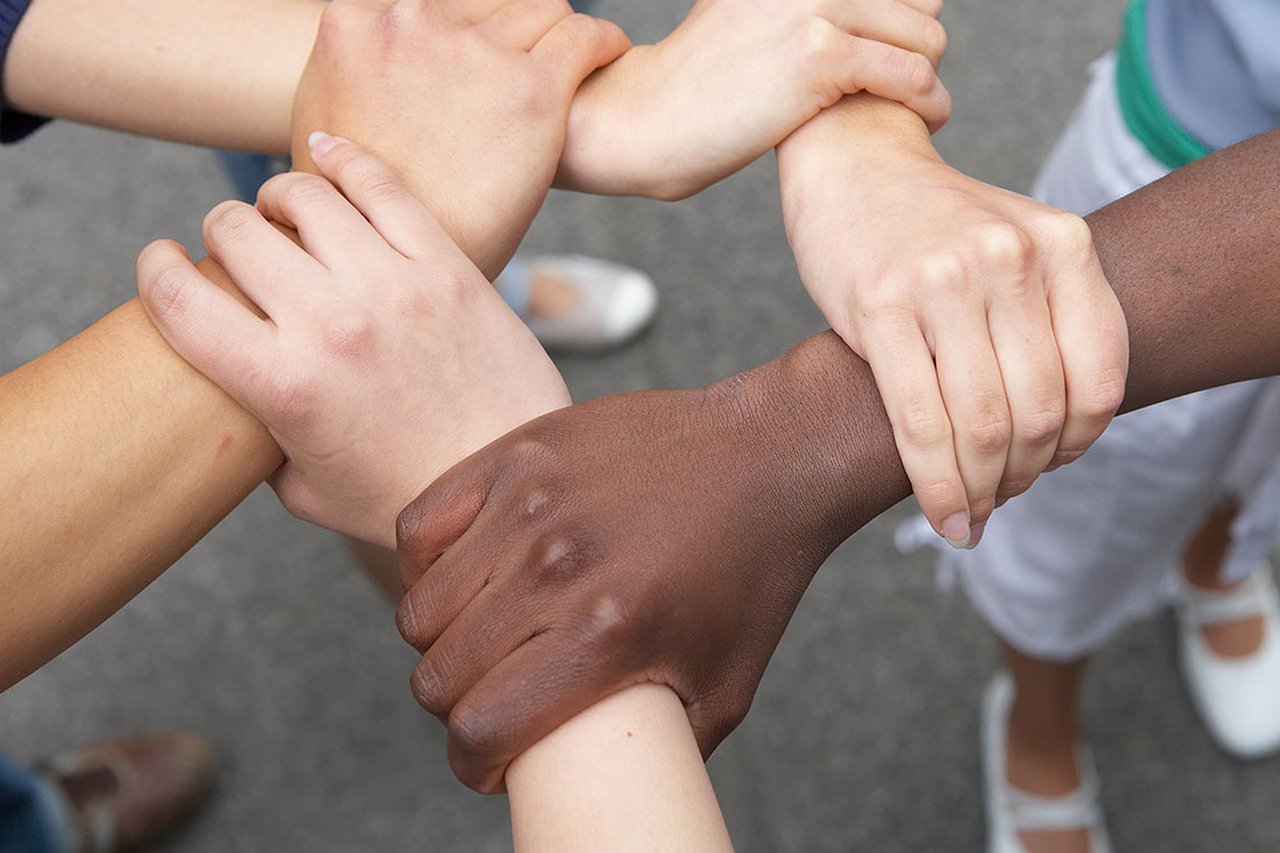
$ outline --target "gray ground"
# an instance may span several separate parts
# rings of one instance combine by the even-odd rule
[[[413,657],[396,636],[389,608],[355,572],[333,537],[289,519],[262,489],[166,576],[92,636],[0,699],[0,744],[20,757],[119,732],[165,726],[193,726],[215,741],[223,761],[220,791],[201,819],[166,848],[177,851],[505,850],[510,844],[503,800],[472,795],[449,776],[439,726],[418,710],[405,686]],[[739,850],[979,850],[983,839],[976,733],[978,695],[995,662],[994,644],[961,598],[936,591],[928,557],[899,557],[890,540],[903,506],[842,547],[816,579],[762,686],[752,715],[710,763]],[[577,400],[634,387],[699,385],[766,360],[822,326],[800,287],[781,229],[772,157],[683,205],[559,196],[552,199],[527,242],[530,250],[581,250],[645,266],[660,283],[664,307],[655,329],[637,345],[604,358],[561,361]],[[229,193],[214,160],[202,151],[57,125],[24,146],[0,153],[0,258],[0,369],[9,370],[78,331],[131,294],[133,257],[149,239],[169,234],[196,248],[201,214]],[[1280,845],[1280,761],[1242,767],[1216,752],[1193,717],[1175,673],[1168,619],[1134,627],[1099,658],[1087,691],[1087,718],[1106,786],[1105,800],[1117,844],[1123,850],[1264,850]],[[1113,43],[1122,0],[1077,0],[1061,4],[950,0],[948,78],[958,109],[939,142],[950,161],[984,179],[1024,190],[1085,85],[1085,64]],[[680,18],[681,0],[606,0],[602,5],[639,40],[656,39]]]

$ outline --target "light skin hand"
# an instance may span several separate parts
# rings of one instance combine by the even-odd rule
[[[447,472],[402,513],[399,527],[402,568],[411,587],[398,617],[405,638],[424,654],[413,683],[420,702],[449,722],[452,766],[465,783],[486,791],[499,784],[506,764],[530,741],[599,698],[644,681],[670,685],[684,700],[704,755],[709,753],[747,712],[767,661],[814,572],[837,543],[910,493],[872,371],[830,331],[804,342],[774,362],[699,391],[659,391],[609,397],[550,413],[508,434]],[[1124,403],[1126,410],[1222,383],[1275,374],[1280,368],[1280,291],[1276,288],[1280,138],[1280,130],[1192,165],[1089,217],[1103,262],[1125,311],[1134,345],[1133,371]]]
[[[794,130],[845,95],[865,90],[908,105],[937,128],[950,116],[950,97],[936,76],[936,66],[945,48],[945,32],[936,19],[941,4],[936,0],[800,0],[781,4],[770,0],[699,0],[682,24],[659,44],[636,47],[588,80],[575,99],[557,185],[592,193],[646,195],[670,200],[690,196],[763,155]]]
[[[171,346],[267,426],[287,457],[270,481],[285,506],[298,517],[376,544],[394,547],[394,517],[406,503],[451,464],[522,422],[570,402],[565,385],[538,342],[429,213],[379,160],[346,140],[317,135],[311,154],[326,178],[293,173],[277,177],[262,187],[257,208],[233,201],[212,210],[204,227],[206,247],[259,310],[257,314],[202,276],[178,245],[164,240],[149,247],[139,259],[139,289],[151,318]],[[301,248],[269,223],[297,230]]]
[[[794,134],[778,150],[786,227],[805,286],[838,335],[871,365],[893,426],[896,442],[922,510],[940,535],[956,547],[973,546],[996,503],[1025,491],[1044,469],[1076,460],[1106,427],[1123,397],[1129,352],[1123,314],[1095,255],[1089,228],[1081,218],[970,178],[949,167],[933,150],[924,126],[899,105],[868,100],[834,108]]]
[[[438,2],[431,0],[334,0],[324,12],[313,52],[298,87],[294,111],[294,168],[308,170],[307,137],[314,131],[326,131],[364,145],[396,168],[415,196],[423,200],[466,254],[490,277],[496,276],[510,258],[549,189],[562,152],[571,102],[582,79],[626,50],[630,42],[615,24],[572,13],[566,0],[481,0]]]

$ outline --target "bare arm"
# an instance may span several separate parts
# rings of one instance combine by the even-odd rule
[[[4,104],[37,115],[61,118],[174,141],[241,150],[287,154],[290,140],[290,114],[295,88],[310,51],[324,4],[323,0],[69,0],[36,0],[21,21],[6,57],[2,75]]]
[[[453,766],[463,781],[484,791],[499,785],[509,761],[577,711],[626,686],[646,680],[669,685],[682,697],[705,755],[745,716],[765,667],[812,575],[838,544],[910,491],[870,369],[831,331],[805,341],[774,362],[700,390],[618,394],[548,414],[508,434],[437,479],[400,517],[400,554],[411,588],[399,610],[403,635],[424,654],[414,689],[420,701],[450,723]],[[1280,137],[1280,130],[1205,159],[1091,216],[1103,264],[1125,311],[1134,352],[1125,409],[1214,385],[1280,372],[1280,239]],[[538,516],[526,512],[530,491],[540,496]]]

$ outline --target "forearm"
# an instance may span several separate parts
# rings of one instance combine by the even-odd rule
[[[5,104],[21,111],[187,143],[281,154],[289,151],[291,107],[296,86],[315,38],[324,0],[174,0],[158,3],[141,0],[34,0],[14,35],[1,76]]]
[[[1096,248],[1125,313],[1130,335],[1131,361],[1123,412],[1215,385],[1280,373],[1280,249],[1280,213],[1274,200],[1280,196],[1280,132],[1273,132],[1207,158],[1088,217]],[[793,456],[782,475],[824,492],[833,534],[842,539],[910,492],[869,367],[831,332],[807,340],[775,362],[730,381],[724,391],[744,397],[747,412]]]
[[[571,720],[517,758],[506,773],[516,850],[529,851],[655,850],[717,851],[733,849],[684,709],[678,697],[667,686],[639,685],[609,697]]]
[[[0,520],[0,576],[5,593],[0,602],[0,691],[18,681],[86,634],[158,576],[257,486],[280,463],[280,453],[264,428],[179,357],[157,333],[137,300],[131,300],[77,337],[0,379],[0,504],[6,508]],[[212,277],[218,273],[207,261],[202,268]]]

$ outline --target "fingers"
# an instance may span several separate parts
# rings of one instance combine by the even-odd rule
[[[496,468],[486,450],[481,450],[453,467],[438,478],[399,514],[396,525],[397,549],[400,558],[402,578],[406,589],[412,589],[418,581],[451,546],[458,542],[476,520],[485,505],[496,475]]]
[[[501,792],[506,769],[512,760],[560,726],[605,697],[626,686],[626,662],[607,653],[598,638],[608,631],[609,617],[605,614],[571,629],[554,629],[534,636],[491,669],[453,706],[448,723],[448,758],[455,775],[472,789],[485,793]]]
[[[193,366],[251,411],[261,410],[254,376],[271,375],[276,358],[272,328],[248,308],[199,272],[179,245],[170,241],[158,241],[145,248],[137,260],[137,275],[141,299],[152,321],[171,346]]]
[[[1060,213],[1054,242],[1056,264],[1049,287],[1049,310],[1063,368],[1066,390],[1066,416],[1053,461],[1057,465],[1069,463],[1084,453],[1110,422],[1123,400],[1129,360],[1127,325],[1118,301],[1106,280],[1093,248],[1087,224],[1077,217]]]
[[[994,507],[996,492],[1004,474],[1011,435],[1010,415],[999,363],[992,345],[985,313],[979,304],[972,309],[947,312],[945,326],[934,331],[938,381],[954,438],[955,456],[967,500],[970,527],[965,536],[971,545],[977,531],[972,526],[984,524]]]
[[[574,14],[568,0],[510,0],[497,9],[482,26],[496,41],[527,51],[531,50],[560,20]]]
[[[273,177],[260,188],[256,205],[265,218],[296,230],[305,252],[330,269],[349,268],[365,264],[380,251],[386,252],[386,243],[373,229],[368,222],[326,179],[312,175],[293,172]]]
[[[388,244],[408,258],[438,257],[440,251],[460,256],[460,251],[424,205],[412,194],[398,175],[382,161],[364,148],[348,140],[322,133],[313,133],[309,142],[312,158],[322,175],[330,180]]]
[[[862,4],[835,3],[826,14],[827,19],[847,33],[890,45],[925,56],[936,70],[946,49],[947,39],[945,30],[935,17],[896,0],[866,0]]]
[[[903,104],[918,114],[933,132],[945,124],[951,113],[951,101],[949,93],[938,77],[935,68],[925,56],[873,40],[840,33],[840,48],[834,52],[832,67],[837,85],[845,95],[864,91]]]
[[[611,22],[580,14],[574,14],[560,20],[532,49],[531,56],[544,63],[559,77],[558,83],[573,92],[592,73],[625,53],[630,46],[630,41],[621,28]]]
[[[955,547],[964,547],[970,538],[970,518],[963,480],[959,470],[950,422],[940,389],[933,356],[913,319],[896,320],[880,318],[863,337],[866,353],[893,428],[896,445],[922,511],[939,534]]]
[[[325,272],[322,266],[266,220],[256,208],[238,201],[229,201],[216,206],[206,217],[203,224],[204,242],[209,255],[219,263],[241,291],[269,316],[277,319],[296,305],[299,294],[296,284],[301,281],[311,281]]]
[[[992,306],[989,313],[991,335],[1009,403],[1011,434],[1008,458],[997,495],[1002,500],[1024,493],[1052,461],[1066,416],[1066,394],[1063,368],[1053,330],[1048,305],[1043,295],[1043,287],[1038,283],[1022,299],[1001,300]]]
[[[542,626],[531,623],[529,613],[512,612],[512,601],[518,608],[521,601],[510,596],[496,597],[486,592],[475,597],[447,626],[443,633],[427,647],[410,680],[414,696],[422,707],[446,723],[452,710],[469,690],[489,671],[535,635]]]
[[[418,578],[402,598],[396,614],[397,627],[404,641],[420,652],[425,652],[436,643],[449,626],[475,599],[498,579],[499,560],[512,552],[510,539],[487,528],[481,517],[425,569],[414,568]],[[402,556],[402,571],[406,568]]]

